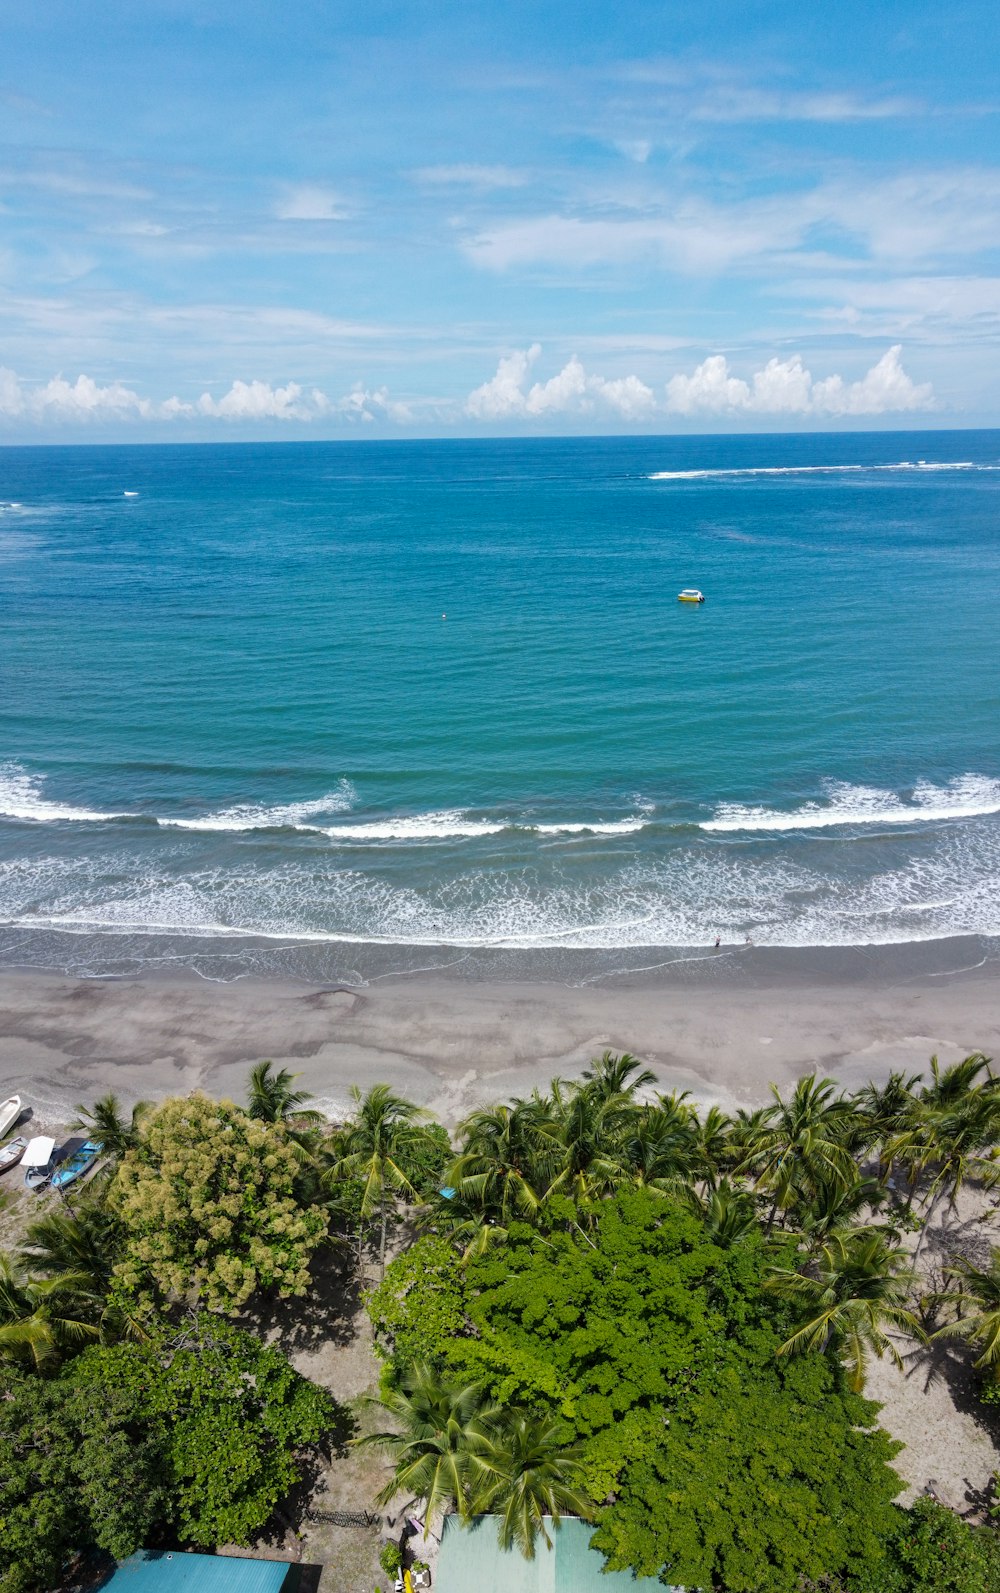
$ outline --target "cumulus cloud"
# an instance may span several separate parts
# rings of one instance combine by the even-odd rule
[[[317,387],[307,393],[295,382],[274,388],[270,383],[254,380],[248,383],[237,379],[222,399],[216,400],[206,391],[194,405],[186,407],[186,412],[232,420],[309,420],[329,412],[331,406],[325,395]],[[185,413],[185,406],[180,406],[174,413]]]
[[[397,424],[410,424],[414,418],[411,408],[407,404],[392,400],[386,387],[370,390],[359,382],[333,407],[338,415],[350,420],[368,424],[387,420]]]
[[[611,379],[587,372],[575,354],[558,373],[546,381],[528,385],[529,374],[541,351],[540,345],[534,344],[527,349],[516,351],[500,359],[495,375],[470,393],[466,402],[466,413],[478,420],[503,420],[537,417],[560,413],[589,413],[603,410],[627,419],[637,419],[653,411],[657,405],[652,390],[635,375]]]
[[[347,219],[348,213],[338,195],[330,189],[320,185],[305,184],[290,187],[274,208],[277,219],[293,221],[341,221]]]
[[[276,387],[262,380],[235,380],[227,392],[218,400],[207,392],[191,403],[172,396],[162,403],[143,396],[118,381],[103,385],[84,373],[71,382],[59,374],[43,384],[28,382],[11,369],[0,366],[0,420],[51,422],[68,424],[117,420],[154,420],[215,419],[226,421],[309,421],[333,413],[334,407],[320,389],[305,390],[295,382]]]
[[[0,366],[0,417],[11,419],[82,421],[105,418],[147,418],[155,412],[153,404],[119,382],[102,385],[82,373],[72,384],[60,374],[42,385],[28,385],[11,369]]]
[[[798,354],[785,361],[773,357],[747,381],[732,374],[724,355],[709,356],[690,375],[676,374],[666,384],[666,408],[671,413],[684,416],[758,414],[814,416],[856,416],[932,409],[935,403],[931,383],[915,384],[901,365],[901,345],[893,345],[859,381],[846,382],[839,374],[815,381]]]

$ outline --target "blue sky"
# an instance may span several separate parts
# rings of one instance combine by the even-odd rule
[[[1000,424],[1000,103],[995,4],[828,0],[826,4],[524,0],[275,4],[273,0],[40,0],[0,12],[0,441],[714,430]]]

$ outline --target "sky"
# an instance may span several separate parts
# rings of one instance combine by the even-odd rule
[[[0,442],[768,431],[1000,425],[1000,13],[992,2],[801,0],[616,0],[364,0],[240,0],[14,0],[0,8]]]

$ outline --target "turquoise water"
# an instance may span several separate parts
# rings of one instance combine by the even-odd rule
[[[80,948],[127,943],[133,961],[165,937],[408,947],[618,949],[703,946],[714,939],[786,946],[871,944],[1000,931],[1000,433],[184,447],[13,449],[0,451],[0,594],[4,614],[0,747],[0,956],[64,965]],[[692,583],[707,594],[704,606],[680,606],[675,594]]]

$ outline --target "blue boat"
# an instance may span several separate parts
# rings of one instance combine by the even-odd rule
[[[57,1168],[51,1178],[51,1187],[55,1189],[65,1188],[86,1172],[101,1153],[103,1148],[102,1143],[88,1140],[76,1152]]]

